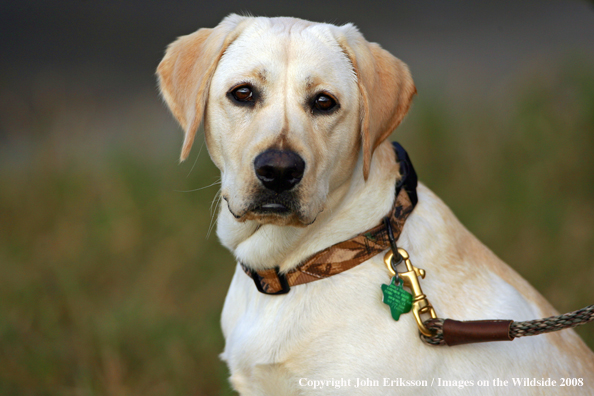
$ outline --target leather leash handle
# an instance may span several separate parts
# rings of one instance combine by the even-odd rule
[[[513,320],[490,320],[468,321],[459,321],[450,319],[446,319],[443,324],[443,339],[448,346],[476,343],[498,341],[513,341],[514,337],[510,336],[510,328]]]

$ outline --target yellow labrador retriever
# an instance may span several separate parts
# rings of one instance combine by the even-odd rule
[[[381,285],[390,283],[391,276],[384,263],[384,254],[376,254],[359,264],[328,278],[318,274],[334,270],[331,264],[316,273],[303,270],[301,275],[323,280],[286,283],[297,267],[327,249],[377,226],[395,206],[394,188],[401,176],[394,150],[387,138],[406,114],[416,90],[407,66],[376,44],[367,42],[354,25],[337,26],[291,18],[259,18],[230,15],[213,29],[201,29],[170,44],[157,72],[162,96],[185,132],[181,160],[186,159],[202,121],[209,153],[222,175],[221,195],[225,202],[219,214],[217,233],[223,244],[235,254],[238,263],[223,309],[222,326],[227,345],[221,357],[229,365],[231,385],[242,395],[420,394],[454,394],[467,387],[474,394],[594,394],[594,355],[572,330],[521,339],[514,342],[432,347],[421,342],[413,315],[404,313],[396,322],[383,302]],[[423,185],[418,185],[418,204],[400,231],[398,246],[406,249],[415,265],[428,271],[422,286],[440,317],[464,320],[492,318],[527,320],[556,314],[550,304],[528,283],[470,234],[438,197]],[[261,282],[267,270],[278,282],[275,296]]]

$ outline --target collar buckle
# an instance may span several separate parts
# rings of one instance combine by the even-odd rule
[[[270,285],[265,278],[259,275],[258,272],[250,269],[249,275],[253,279],[255,284],[258,291],[264,294],[271,295],[276,295],[287,294],[290,290],[290,286],[286,277],[284,274],[279,273],[279,268],[275,266],[274,271],[280,285],[281,289],[277,291],[273,292],[267,291],[270,289]]]

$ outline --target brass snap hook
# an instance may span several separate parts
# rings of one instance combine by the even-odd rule
[[[437,318],[435,311],[425,295],[422,291],[418,277],[424,278],[426,274],[425,270],[416,267],[412,265],[408,252],[400,247],[397,251],[405,263],[407,270],[406,272],[397,273],[392,261],[394,254],[392,251],[388,251],[384,258],[385,265],[392,276],[397,276],[402,280],[403,284],[411,290],[413,297],[412,310],[420,332],[424,335],[429,337],[433,335],[423,322],[421,315],[429,314],[431,318]]]

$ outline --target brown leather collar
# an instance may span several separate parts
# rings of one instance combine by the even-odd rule
[[[376,226],[347,240],[331,246],[313,255],[300,265],[286,273],[280,273],[278,267],[266,270],[255,271],[240,263],[245,273],[253,279],[258,290],[263,293],[272,295],[289,293],[290,287],[322,279],[341,273],[362,263],[391,247],[384,221]],[[400,168],[401,178],[396,185],[395,200],[391,212],[387,215],[389,219],[395,240],[397,240],[402,231],[405,221],[413,210],[417,202],[416,188],[417,184],[417,176],[405,150],[398,143],[393,142]]]

